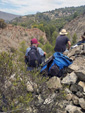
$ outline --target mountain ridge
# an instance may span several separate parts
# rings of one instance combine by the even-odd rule
[[[43,21],[43,20],[48,22],[50,20],[55,20],[61,18],[67,17],[72,15],[76,12],[78,12],[80,14],[84,12],[85,10],[85,5],[81,6],[75,7],[69,7],[61,8],[50,11],[43,12],[41,13],[39,12],[35,14],[29,15],[19,16],[21,17],[12,20],[11,22],[17,22],[18,23],[23,22],[27,22],[31,20],[34,22],[37,21],[38,22]]]
[[[15,15],[15,14],[8,13],[1,11],[0,12],[0,18],[5,20],[6,21],[10,21],[15,18],[18,17],[19,17],[19,15]]]

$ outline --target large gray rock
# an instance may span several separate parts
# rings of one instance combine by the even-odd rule
[[[76,96],[80,98],[84,98],[82,97],[84,96],[82,92],[78,91],[77,90]]]
[[[85,82],[80,81],[78,84],[79,85],[82,87],[84,92],[85,92]]]
[[[71,48],[67,56],[71,58],[71,56],[75,56],[81,54],[81,52],[83,49],[83,45],[81,45],[76,47],[72,49]]]
[[[70,89],[73,93],[77,93],[78,91],[83,92],[83,88],[80,86],[76,84],[72,84],[74,85],[71,85]]]
[[[75,105],[79,105],[79,98],[77,96],[73,95],[72,98],[73,104]]]
[[[60,89],[62,86],[60,82],[60,79],[57,77],[55,76],[51,78],[47,83],[48,88],[51,89]]]
[[[79,71],[75,71],[75,73],[80,81],[84,81],[85,83],[85,70],[77,70]]]
[[[72,73],[68,75],[64,78],[63,79],[61,82],[61,83],[66,84],[75,84],[77,80],[77,77],[75,73],[73,71]]]
[[[77,107],[73,105],[67,105],[66,107],[66,111],[69,113],[84,113],[82,112],[80,107]]]
[[[84,109],[85,111],[85,100],[82,98],[80,98],[79,101],[79,103],[83,110]]]
[[[75,71],[79,70],[80,67],[77,65],[76,66],[74,63],[72,64],[67,68],[72,72],[73,71]]]

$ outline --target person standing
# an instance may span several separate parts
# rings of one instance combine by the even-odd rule
[[[66,29],[62,29],[60,33],[58,34],[61,34],[57,37],[55,46],[54,50],[55,52],[59,52],[63,53],[66,49],[66,45],[68,45],[68,50],[69,50],[71,46],[71,42],[70,41],[66,35],[68,34],[66,31]]]

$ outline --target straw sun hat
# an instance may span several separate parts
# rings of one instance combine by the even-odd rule
[[[60,33],[58,34],[63,35],[69,34],[66,32],[66,29],[62,29]]]

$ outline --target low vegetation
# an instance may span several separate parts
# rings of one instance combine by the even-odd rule
[[[26,49],[25,42],[22,42],[20,45],[20,46],[19,50],[15,51],[11,52],[13,53],[8,52],[4,52],[0,53],[0,111],[16,113],[20,113],[20,111],[26,110],[30,103],[33,99],[33,95],[32,93],[27,91],[27,87],[26,85],[29,80],[29,76],[31,79],[31,80],[37,84],[37,87],[42,86],[47,79],[46,78],[41,76],[40,73],[40,69],[39,71],[36,69],[31,72],[26,71],[26,66],[24,61],[24,57]],[[34,93],[36,93],[35,91]]]
[[[0,28],[2,28],[2,29],[6,27],[6,24],[4,20],[2,19],[0,19]]]

